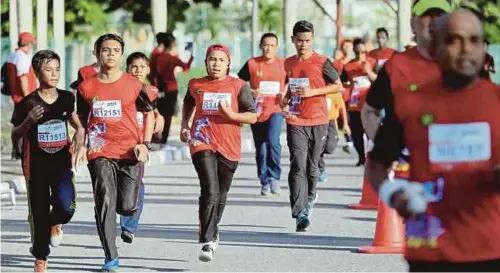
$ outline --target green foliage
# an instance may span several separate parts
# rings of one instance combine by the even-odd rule
[[[197,35],[201,34],[205,31],[208,31],[211,37],[212,38],[216,38],[221,30],[225,29],[230,27],[229,20],[225,17],[225,13],[226,15],[228,10],[216,9],[207,3],[202,3],[194,6],[188,9],[185,14],[185,16],[190,19],[185,22],[186,32]]]
[[[489,42],[493,44],[500,43],[500,0],[455,0],[454,3],[457,7],[460,6],[465,6],[477,11],[482,18],[484,25],[485,35]]]
[[[189,81],[194,78],[199,78],[203,77],[207,75],[205,66],[196,66],[198,67],[193,67],[188,71],[183,73],[179,73],[177,77],[178,87],[179,85],[179,90],[182,95],[183,96],[186,92]]]
[[[282,33],[282,23],[283,17],[282,0],[259,0],[259,29],[263,31],[269,32],[273,32],[278,35]]]

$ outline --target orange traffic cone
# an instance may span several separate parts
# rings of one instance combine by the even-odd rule
[[[365,176],[363,179],[363,183],[362,194],[361,199],[358,204],[353,204],[349,205],[349,208],[353,209],[364,210],[376,210],[378,206],[378,202],[379,198],[377,193],[371,184]],[[370,160],[368,158],[368,156],[366,160]]]
[[[389,208],[381,199],[378,204],[378,210],[376,223],[374,240],[371,246],[360,247],[357,252],[371,254],[400,254],[404,252],[405,244],[404,227],[402,218],[397,214],[396,210]]]

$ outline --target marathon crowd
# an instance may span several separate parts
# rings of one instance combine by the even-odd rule
[[[207,76],[191,80],[182,102],[181,141],[188,143],[200,184],[199,211],[199,261],[210,262],[219,243],[219,229],[234,174],[240,160],[242,124],[251,124],[256,149],[257,178],[261,185],[261,195],[280,195],[281,163],[280,133],[285,122],[290,164],[288,179],[291,213],[297,232],[304,232],[311,224],[313,209],[317,199],[316,184],[327,180],[324,157],[335,150],[340,137],[345,137],[347,145],[343,148],[347,153],[354,147],[358,155],[358,166],[364,166],[366,176],[387,205],[397,210],[405,221],[407,236],[418,237],[426,243],[417,245],[407,243],[405,254],[410,271],[493,271],[500,269],[500,132],[500,87],[490,81],[488,73],[494,71],[492,58],[488,54],[482,23],[472,11],[462,8],[453,10],[448,0],[418,0],[413,3],[411,22],[417,44],[400,53],[387,46],[389,34],[385,28],[376,29],[378,48],[370,50],[370,46],[363,38],[345,39],[335,52],[333,61],[313,51],[314,25],[307,21],[299,21],[294,25],[292,39],[297,54],[285,59],[277,57],[278,39],[274,33],[265,33],[260,40],[261,56],[249,59],[235,77],[228,75],[232,55],[224,44],[214,44],[207,48],[205,60]],[[126,71],[121,70],[125,44],[121,37],[114,34],[104,34],[95,42],[94,51],[97,61],[80,69],[72,92],[56,88],[60,75],[60,58],[54,51],[42,50],[29,57],[35,39],[31,33],[20,33],[18,50],[9,55],[2,73],[15,105],[12,119],[13,159],[20,158],[27,184],[32,242],[31,253],[35,259],[35,272],[46,272],[50,248],[61,245],[64,225],[70,221],[76,209],[75,171],[79,164],[87,161],[94,193],[96,226],[105,256],[103,271],[118,271],[119,261],[116,240],[116,216],[120,214],[121,238],[128,243],[133,243],[144,201],[144,164],[154,143],[167,144],[179,90],[175,77],[176,68],[189,69],[193,61],[183,62],[176,52],[174,35],[167,33],[157,33],[158,45],[149,57],[138,51],[126,57]],[[409,178],[389,178],[389,172],[400,164],[410,164]],[[68,124],[76,130],[73,136],[69,135]]]

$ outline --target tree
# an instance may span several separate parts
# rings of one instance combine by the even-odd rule
[[[484,23],[484,27],[485,35],[489,42],[493,44],[500,43],[500,0],[455,0],[455,5],[460,6],[467,7],[476,11],[478,16],[481,18]]]
[[[281,6],[281,0],[259,0],[259,26],[260,30],[268,32],[273,32],[278,35],[282,33],[283,10]]]

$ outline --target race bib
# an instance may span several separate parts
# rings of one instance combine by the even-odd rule
[[[66,123],[60,120],[52,120],[42,124],[38,125],[38,132],[37,134],[38,144],[41,149],[49,153],[54,153],[62,149],[68,142],[67,138],[67,134]]]
[[[92,112],[94,117],[101,118],[121,118],[122,114],[121,100],[104,100],[102,101],[94,101],[93,103],[93,107]]]
[[[487,122],[474,122],[476,123],[452,124],[433,124],[429,126],[429,158],[431,165],[431,170],[437,172],[447,172],[452,170],[469,171],[486,170],[490,168],[491,150],[491,136],[490,127]]]
[[[289,84],[290,90],[292,94],[291,97],[291,101],[289,107],[289,111],[291,114],[298,115],[300,114],[300,111],[301,97],[293,94],[297,92],[297,87],[310,87],[309,79],[307,78],[290,78],[289,80]]]
[[[139,128],[142,128],[144,124],[144,114],[141,112],[137,112],[136,116],[137,122],[139,126]]]
[[[203,95],[202,109],[205,115],[206,114],[218,114],[219,112],[219,105],[221,100],[225,100],[225,102],[229,105],[231,105],[232,94],[230,93],[218,93],[204,92]]]
[[[276,81],[261,81],[259,84],[259,89],[262,94],[267,95],[276,95],[280,93],[280,83]]]
[[[354,86],[355,89],[369,88],[371,84],[371,82],[368,76],[361,76],[353,78]]]
[[[381,59],[377,61],[379,67],[382,67],[388,59]]]

